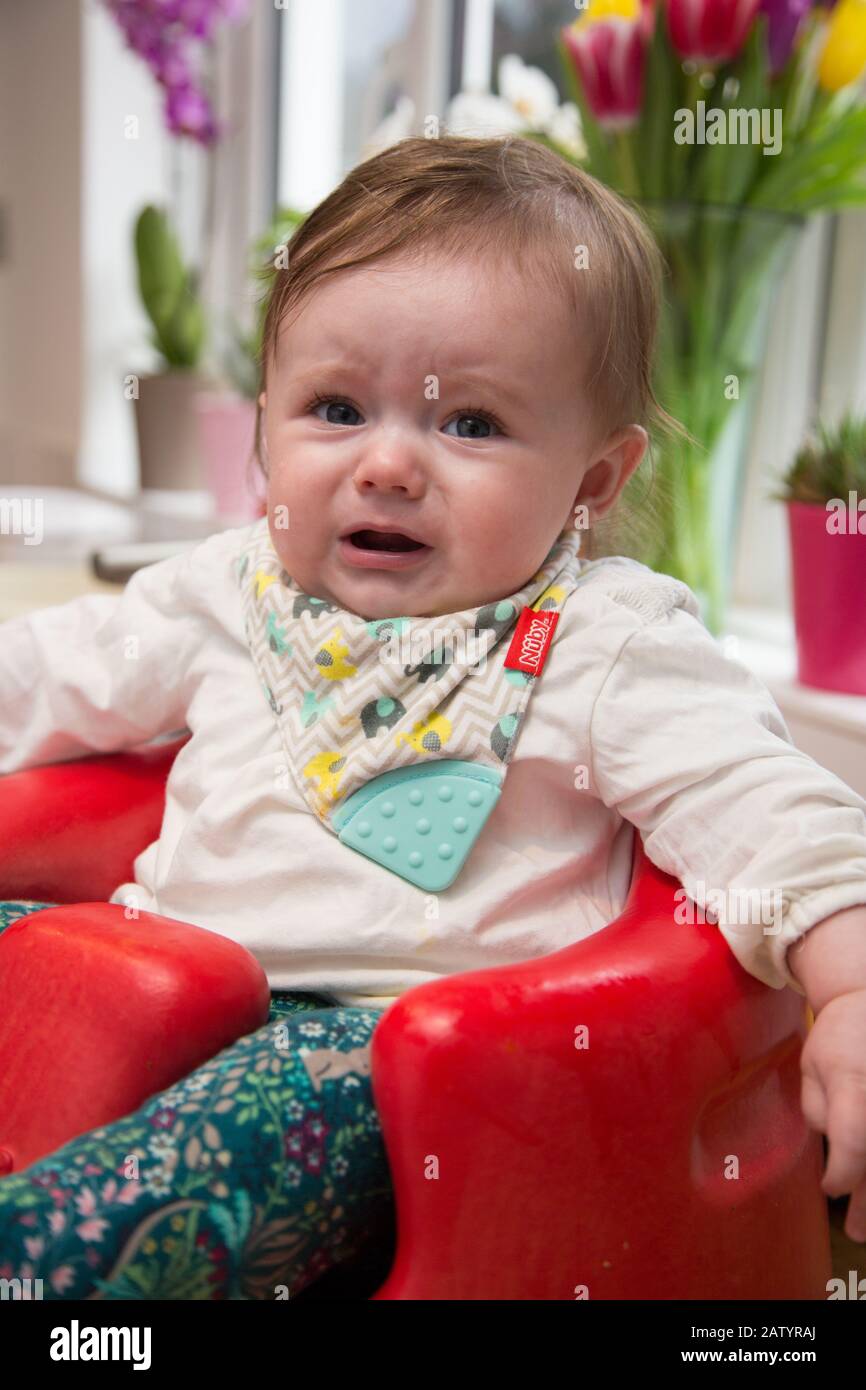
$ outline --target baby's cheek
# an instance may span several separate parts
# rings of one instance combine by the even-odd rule
[[[473,551],[479,567],[501,569],[518,562],[522,552],[527,549],[527,536],[533,530],[529,521],[531,513],[531,498],[525,498],[523,506],[523,515],[508,504],[490,502],[479,506],[476,511],[473,525],[470,530]]]
[[[271,468],[267,492],[267,502],[271,533],[275,546],[279,551],[278,540],[285,542],[287,533],[294,531],[296,540],[314,528],[321,529],[321,511],[311,504],[309,484],[299,475],[297,470],[284,465],[277,464]]]

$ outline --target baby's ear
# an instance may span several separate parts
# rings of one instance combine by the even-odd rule
[[[258,402],[262,409],[266,409],[266,392],[262,391],[258,398]]]
[[[629,479],[639,465],[648,442],[648,434],[640,425],[632,424],[614,432],[605,440],[594,459],[584,473],[573,507],[575,514],[579,505],[589,515],[589,525],[595,524],[614,506]]]

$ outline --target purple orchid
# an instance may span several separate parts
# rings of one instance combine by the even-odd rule
[[[222,131],[214,116],[208,97],[198,81],[193,62],[193,44],[211,44],[217,24],[222,20],[232,24],[245,20],[251,0],[102,0],[122,31],[129,47],[145,60],[165,93],[164,112],[167,126],[173,134],[192,138],[207,146],[216,142]]]

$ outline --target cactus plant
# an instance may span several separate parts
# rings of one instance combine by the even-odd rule
[[[149,204],[140,213],[135,226],[135,248],[141,299],[155,330],[152,342],[170,368],[193,370],[199,365],[205,337],[205,316],[198,292],[198,278],[195,271],[184,266],[176,238],[165,212]]]

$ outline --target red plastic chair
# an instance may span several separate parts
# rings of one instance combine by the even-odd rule
[[[800,1113],[799,1055],[807,1024],[803,997],[764,986],[741,968],[715,926],[675,923],[676,881],[650,863],[636,833],[632,885],[623,914],[599,933],[539,960],[454,975],[411,989],[386,1011],[372,1039],[372,1081],[392,1174],[398,1223],[395,1260],[376,1299],[824,1299],[831,1270],[827,1203],[820,1190],[822,1144]],[[26,1147],[29,1161],[59,1145],[53,1100],[64,1090],[66,1139],[127,1113],[232,1040],[213,1037],[214,1018],[184,1017],[184,998],[216,935],[148,913],[130,924],[122,906],[105,902],[118,883],[131,880],[132,859],[160,832],[166,776],[180,742],[30,769],[0,779],[0,896],[74,903],[35,914],[0,935],[0,1149]],[[45,938],[98,930],[125,990],[122,1013],[109,1012],[95,1033],[91,1018],[100,1006],[70,976],[58,988]],[[40,1077],[52,1099],[29,1124],[9,1101],[35,1066],[30,1030],[62,1027],[62,1088],[42,1061]],[[234,1038],[261,1025],[261,970],[244,949],[222,939],[235,980],[227,1028]],[[91,1019],[70,1047],[71,1014]],[[15,1011],[10,1013],[9,964],[16,955]],[[580,1026],[588,1028],[589,1047],[575,1046]],[[22,970],[21,951],[29,937],[33,944]]]

